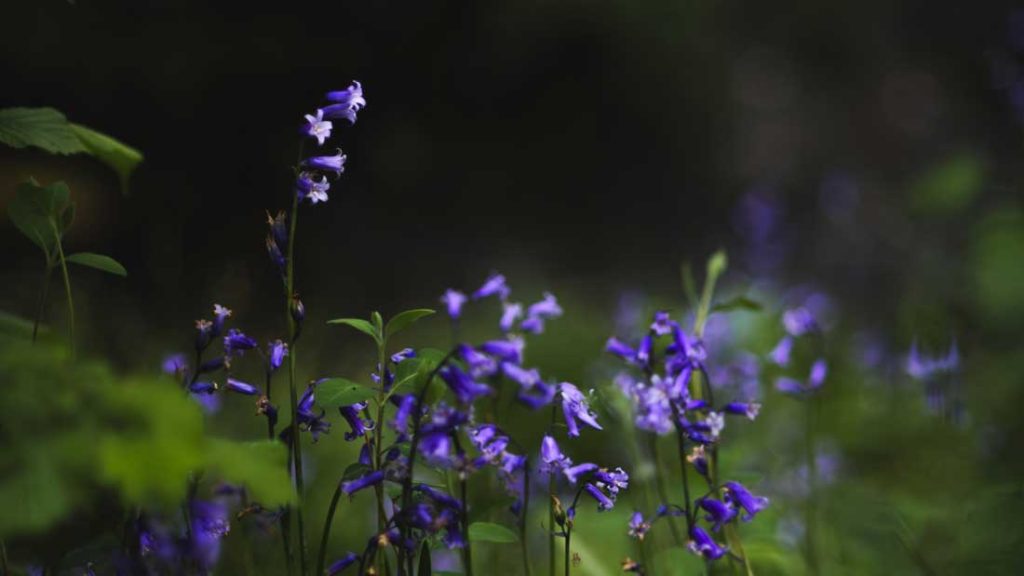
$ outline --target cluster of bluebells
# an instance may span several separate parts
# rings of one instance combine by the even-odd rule
[[[808,306],[799,306],[784,311],[781,320],[785,333],[769,354],[769,361],[783,369],[791,367],[794,348],[801,339],[820,337],[821,327],[814,314]],[[797,397],[805,396],[813,393],[821,387],[827,377],[828,369],[826,359],[818,357],[812,362],[808,375],[796,377],[787,375],[778,377],[775,382],[776,389],[785,394]]]
[[[607,341],[606,350],[624,361],[630,369],[622,372],[614,379],[618,387],[632,402],[635,425],[638,429],[663,435],[675,432],[679,443],[679,453],[687,455],[685,466],[704,478],[708,488],[707,494],[681,506],[664,503],[649,518],[640,512],[634,513],[629,526],[629,534],[640,540],[658,519],[671,516],[685,516],[689,536],[689,550],[709,560],[715,560],[727,554],[728,549],[713,536],[720,533],[724,525],[737,520],[748,521],[769,504],[766,498],[754,495],[739,483],[730,481],[719,484],[715,476],[713,460],[726,422],[726,415],[734,415],[753,420],[759,415],[760,403],[737,400],[715,405],[707,365],[708,353],[702,340],[686,333],[680,324],[665,311],[656,312],[647,332],[638,342],[630,343],[614,337]],[[626,570],[638,572],[643,568],[630,560]],[[702,518],[707,524],[707,529],[699,523]]]
[[[579,486],[577,497],[566,511],[566,522],[570,529],[575,518],[575,512],[578,496],[586,493],[596,502],[598,511],[612,510],[620,492],[628,487],[629,475],[620,467],[613,469],[604,468],[590,462],[577,464],[564,454],[553,436],[547,435],[542,439],[540,472],[563,477],[573,486]]]
[[[332,120],[343,119],[354,125],[358,113],[366,104],[361,85],[358,81],[354,81],[347,89],[326,93],[326,99],[331,103],[318,109],[312,114],[307,114],[301,130],[303,136],[316,141],[317,147],[323,147],[332,134],[334,127]],[[330,187],[329,176],[338,177],[344,170],[347,157],[338,147],[335,153],[311,156],[304,159],[301,163],[295,186],[295,190],[299,200],[315,204],[327,201]]]

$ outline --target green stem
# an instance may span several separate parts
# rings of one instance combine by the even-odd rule
[[[556,571],[555,534],[555,474],[549,472],[548,477],[548,489],[549,521],[548,525],[549,531],[548,537],[549,559],[549,576],[555,576]],[[549,430],[553,428],[557,418],[557,402],[552,402],[551,420]]]
[[[524,467],[524,491],[523,504],[521,512],[520,531],[520,543],[525,572],[526,576],[532,576],[532,570],[529,555],[527,536],[527,532],[530,495],[530,481],[531,469],[528,455]]]
[[[6,576],[10,573],[9,571],[7,553],[5,544],[4,540],[0,539],[0,567],[3,571],[2,576]]]
[[[806,429],[805,455],[808,472],[808,491],[805,509],[805,551],[809,574],[814,575],[819,574],[816,537],[817,524],[816,519],[816,488],[817,470],[815,450],[814,400],[812,396],[805,407],[806,411],[805,425]]]
[[[567,523],[566,527],[565,536],[564,559],[564,576],[570,576],[571,560],[571,536],[572,530],[571,523]]]
[[[314,576],[321,576],[324,572],[327,544],[328,546],[329,535],[336,509],[342,493],[342,482],[338,482],[330,503],[327,514],[323,530],[322,535],[317,564],[317,569]]]
[[[68,307],[68,319],[69,339],[71,356],[74,360],[76,351],[75,340],[75,316],[69,274],[64,254],[60,237],[54,225],[54,230],[56,237],[56,245],[58,250],[59,260],[61,266]]]
[[[47,253],[47,261],[41,284],[39,303],[37,309],[33,325],[32,342],[35,343],[37,339],[38,329],[44,315],[50,281],[53,268],[50,257]]]
[[[289,387],[291,410],[292,460],[296,490],[298,497],[294,507],[298,534],[300,576],[306,576],[306,546],[302,507],[304,488],[301,447],[301,439],[297,416],[298,400],[295,372],[297,345],[296,338],[297,326],[292,314],[292,303],[294,292],[294,252],[298,207],[298,195],[293,193],[293,198],[289,229],[289,239],[287,251],[285,309],[288,328],[290,349],[288,354],[289,374]]]
[[[657,494],[661,504],[666,504],[670,501],[661,471],[661,459],[659,455],[658,444],[658,436],[648,434],[651,454],[654,462],[655,470],[655,481]],[[668,520],[669,524],[676,546],[685,546],[685,541],[680,533],[675,517],[669,515]],[[686,455],[684,451],[681,456],[685,462]],[[684,483],[688,482],[684,474]],[[678,450],[683,451],[682,444]],[[688,488],[683,492],[688,493]]]
[[[386,364],[386,351],[387,341],[384,337],[378,347],[378,375],[380,386],[377,397],[377,411],[373,434],[374,438],[373,470],[381,470],[383,463],[382,437],[383,431],[383,413],[385,404],[383,387],[385,382]],[[383,483],[377,483],[374,487],[377,506],[377,534],[384,533],[386,524],[386,513],[384,505],[384,490]],[[379,554],[376,558],[384,558],[386,567],[386,554]],[[394,547],[397,556],[399,547]]]

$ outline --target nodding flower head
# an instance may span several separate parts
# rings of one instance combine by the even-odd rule
[[[704,497],[697,500],[697,504],[708,513],[705,519],[712,524],[712,530],[716,532],[720,530],[722,526],[736,517],[737,513],[735,509],[729,504],[716,499]]]
[[[477,397],[492,394],[493,390],[488,385],[477,382],[469,375],[456,366],[450,365],[441,369],[439,374],[462,404],[471,404]]]
[[[451,319],[456,320],[460,318],[463,305],[464,305],[468,298],[461,292],[449,288],[441,298],[440,301],[446,305],[448,315]]]
[[[346,441],[351,441],[357,438],[365,436],[367,430],[371,430],[375,427],[373,420],[364,421],[359,413],[367,407],[367,403],[363,402],[347,406],[343,406],[339,407],[340,413],[349,425],[351,429],[351,432],[346,432],[344,436]]]
[[[270,372],[273,372],[279,369],[283,364],[284,359],[288,354],[288,345],[279,339],[269,343],[267,356],[268,358],[268,367]]]
[[[522,361],[522,354],[524,347],[524,343],[521,338],[511,337],[510,338],[501,340],[493,340],[485,342],[479,346],[479,350],[489,355],[494,356],[503,361],[518,364]]]
[[[602,492],[595,484],[587,483],[584,487],[585,492],[596,500],[598,504],[598,511],[601,512],[611,510],[614,506],[614,500]]]
[[[275,216],[271,216],[267,211],[267,221],[269,232],[269,238],[277,245],[278,249],[282,251],[286,250],[288,242],[288,238],[287,215],[285,211],[281,210]]]
[[[195,346],[197,351],[204,351],[210,342],[212,337],[213,324],[209,320],[201,319],[195,321],[195,325],[197,332]]]
[[[503,305],[503,313],[499,322],[499,327],[503,332],[507,332],[511,330],[516,320],[520,319],[523,314],[523,306],[519,303],[504,302]]]
[[[759,413],[761,407],[761,403],[754,402],[748,403],[735,402],[724,405],[723,410],[728,413],[746,416],[751,421],[756,419]]]
[[[505,277],[500,274],[492,274],[478,290],[473,293],[473,299],[476,300],[494,295],[498,295],[500,299],[504,301],[511,292],[507,285]]]
[[[653,333],[659,336],[663,336],[672,332],[673,327],[676,323],[672,321],[668,312],[664,311],[659,311],[655,313],[650,329]]]
[[[335,154],[328,156],[316,156],[308,158],[302,164],[305,168],[327,172],[332,172],[338,175],[344,172],[344,168],[347,157],[339,148]]]
[[[214,319],[212,323],[212,328],[211,337],[218,337],[222,332],[226,319],[231,316],[232,312],[231,310],[219,304],[214,304],[213,313],[214,311]]]
[[[245,382],[229,377],[226,382],[225,388],[230,391],[246,395],[255,395],[260,391],[254,386]]]
[[[738,482],[730,481],[724,483],[726,501],[743,509],[745,513],[742,519],[749,522],[757,513],[766,508],[769,504],[769,499],[766,497],[754,495]]]
[[[361,477],[354,480],[342,483],[342,492],[350,496],[356,492],[370,486],[378,484],[384,480],[384,471],[378,470],[369,473]]]
[[[801,306],[793,309],[786,310],[783,315],[782,321],[785,328],[788,333],[793,336],[798,337],[818,329],[818,325],[812,312],[805,307]]]
[[[391,362],[395,364],[399,364],[405,360],[416,357],[416,351],[411,348],[404,348],[390,357]]]
[[[360,556],[352,552],[347,552],[344,556],[332,563],[326,570],[326,576],[336,576],[348,567],[352,565],[359,560]]]
[[[520,326],[523,331],[535,334],[541,334],[544,330],[545,320],[559,317],[563,314],[563,310],[558,303],[556,297],[549,292],[545,292],[543,300],[530,305],[527,311],[526,318]]]
[[[300,173],[296,180],[295,189],[297,196],[300,201],[308,200],[311,204],[315,204],[328,201],[328,195],[327,193],[330,188],[330,184],[324,176],[311,172],[304,172]],[[317,157],[306,161],[316,160],[322,164],[329,164],[329,160],[337,157]],[[344,156],[341,156],[338,165],[338,174],[343,170]],[[333,169],[329,167],[324,169]]]
[[[354,124],[357,118],[357,114],[366,104],[360,81],[353,81],[351,85],[346,89],[338,91],[331,91],[326,94],[326,99],[334,103],[323,108],[324,117],[329,118],[344,118]]]
[[[566,421],[569,437],[579,437],[579,430],[577,419],[595,429],[601,430],[602,428],[596,419],[596,414],[591,410],[585,397],[575,385],[564,381],[560,385],[563,413]]]
[[[800,381],[789,377],[779,377],[776,381],[775,387],[781,392],[792,395],[802,395],[811,393],[821,387],[827,376],[828,368],[825,359],[817,359],[812,366],[806,383]]]
[[[305,115],[306,122],[302,128],[302,134],[313,138],[317,140],[318,145],[323,145],[326,139],[330,137],[333,126],[332,122],[324,119],[324,110],[318,109],[315,115]]]
[[[252,338],[246,335],[237,329],[230,329],[224,339],[224,348],[226,356],[236,355],[240,356],[244,351],[251,350],[257,347],[258,343]]]
[[[546,473],[554,473],[572,466],[572,461],[562,453],[556,441],[550,435],[545,435],[542,440],[541,449],[541,460],[540,471]]]
[[[698,526],[694,526],[690,531],[691,540],[688,544],[688,549],[692,552],[710,560],[717,560],[726,554],[727,548],[717,544],[711,536],[702,528]]]
[[[769,354],[771,361],[778,366],[785,367],[789,364],[794,341],[793,337],[787,334],[780,340]]]
[[[630,537],[642,541],[647,533],[651,528],[651,524],[645,520],[643,514],[637,510],[632,516],[630,520],[628,533]]]

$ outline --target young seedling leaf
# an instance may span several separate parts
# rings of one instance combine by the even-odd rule
[[[512,543],[518,542],[518,537],[516,533],[510,529],[502,525],[488,522],[475,522],[469,526],[469,538],[473,542]]]
[[[436,312],[430,309],[412,309],[400,313],[388,321],[385,331],[386,336],[389,337],[401,331],[421,318],[432,315]]]
[[[65,182],[57,182],[44,187],[32,181],[19,184],[15,197],[8,206],[8,214],[13,224],[28,238],[43,250],[47,257],[52,254],[56,239],[54,227],[59,226],[64,222],[64,214],[70,204],[69,200],[70,192]]]
[[[375,340],[379,344],[381,341],[381,337],[378,330],[369,322],[365,320],[353,318],[339,318],[339,319],[328,320],[328,324],[337,324],[349,326],[366,334]]]
[[[94,253],[85,252],[68,255],[65,261],[93,268],[115,275],[126,277],[127,273],[126,269],[119,263],[111,257]]]
[[[327,410],[332,410],[343,406],[347,406],[370,399],[376,395],[377,390],[343,378],[331,378],[321,382],[317,387],[315,397],[318,405]]]
[[[119,178],[123,194],[127,195],[129,178],[134,170],[143,159],[141,152],[109,136],[82,125],[69,123],[70,129],[78,139],[85,151],[107,165],[116,172]]]
[[[60,112],[52,108],[29,108],[17,107],[0,110],[0,142],[15,148],[33,146],[54,154],[64,155],[85,152],[86,148],[71,128],[65,116]]]

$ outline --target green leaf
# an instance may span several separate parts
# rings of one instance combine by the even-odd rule
[[[925,212],[948,215],[957,213],[966,208],[981,192],[985,177],[986,167],[982,159],[973,153],[968,152],[956,155],[931,168],[919,177],[910,187],[911,200],[915,209]]]
[[[65,182],[59,181],[44,187],[32,181],[19,184],[15,197],[8,206],[8,214],[13,224],[28,238],[43,250],[49,260],[56,242],[54,225],[62,232],[59,226],[65,223],[64,214],[70,204],[70,192]]]
[[[143,159],[141,152],[109,136],[82,125],[69,123],[70,129],[79,140],[84,150],[112,168],[118,175],[123,193],[127,195],[129,178],[134,170]]]
[[[511,543],[518,542],[518,537],[516,533],[510,529],[500,524],[485,522],[475,522],[469,526],[469,537],[471,541],[476,542]]]
[[[725,250],[717,250],[709,259],[707,263],[707,275],[705,282],[709,282],[713,285],[721,275],[726,270],[728,262],[727,256]]]
[[[429,309],[412,309],[400,313],[388,321],[385,331],[386,338],[396,334],[423,317],[433,315],[436,311]]]
[[[418,564],[417,576],[432,576],[432,564],[429,546],[425,540],[421,547],[420,556]]]
[[[352,318],[340,318],[331,320],[326,323],[336,325],[346,325],[356,329],[371,337],[379,344],[382,342],[379,332],[371,323],[365,320]]]
[[[23,318],[4,311],[0,311],[0,336],[6,336],[26,340],[31,338],[34,324],[33,320]],[[44,332],[48,329],[44,326],[40,324],[39,331]]]
[[[293,503],[296,495],[288,472],[287,461],[287,448],[283,443],[266,440],[250,442],[241,442],[219,439],[209,440],[206,453],[207,466],[228,483],[245,485],[253,500],[268,508]]]
[[[320,382],[315,393],[316,403],[323,408],[329,410],[343,406],[347,406],[373,398],[377,394],[377,390],[343,378],[331,378]]]
[[[371,315],[371,319],[374,326],[379,334],[384,334],[384,327],[383,320],[381,315],[378,311],[374,311]]]
[[[124,277],[127,276],[127,271],[123,266],[111,257],[99,254],[86,252],[68,255],[65,259],[65,261],[97,269],[108,273]]]
[[[740,296],[718,303],[712,307],[712,312],[729,312],[738,310],[759,311],[764,307],[758,302],[745,296]]]
[[[17,108],[0,109],[0,142],[15,148],[34,146],[51,153],[64,155],[85,152],[86,148],[72,129],[65,116],[60,112],[52,108]]]

